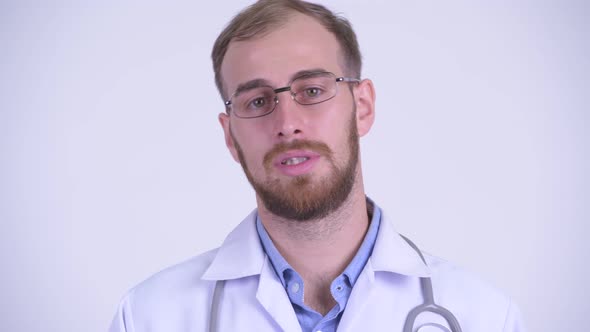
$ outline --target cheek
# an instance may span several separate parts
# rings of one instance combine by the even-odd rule
[[[356,113],[351,103],[342,103],[339,107],[331,111],[330,116],[324,117],[318,125],[318,128],[323,129],[322,132],[334,142],[331,143],[344,146],[348,146],[352,130],[358,133],[356,117]]]
[[[260,134],[260,132],[254,128],[248,128],[248,130],[243,130],[243,128],[233,128],[236,130],[232,130],[232,136],[236,146],[236,150],[240,152],[249,169],[258,168],[262,161],[265,151],[265,146],[262,142],[264,141]]]
[[[337,132],[338,136],[338,144],[340,155],[343,156],[341,161],[348,162],[351,153],[358,153],[359,135],[357,125],[357,121],[356,112],[353,108],[353,110],[349,111],[348,116],[345,117],[345,120],[340,122]]]

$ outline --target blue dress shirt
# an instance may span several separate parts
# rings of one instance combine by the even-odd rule
[[[319,331],[324,332],[335,332],[355,283],[371,254],[376,240],[380,224],[381,214],[380,208],[367,198],[368,207],[373,206],[373,215],[368,230],[360,247],[353,259],[343,272],[331,282],[331,292],[337,304],[324,316],[304,304],[304,283],[301,277],[279,253],[262,224],[260,219],[257,215],[256,226],[263,247],[289,297],[303,332]]]

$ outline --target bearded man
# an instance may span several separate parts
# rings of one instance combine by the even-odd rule
[[[124,298],[110,331],[307,331],[407,331],[426,330],[494,332],[523,330],[517,307],[505,296],[442,259],[422,253],[412,242],[397,233],[379,206],[368,198],[364,190],[358,139],[368,133],[375,119],[375,90],[371,80],[361,78],[361,56],[356,36],[349,22],[320,5],[294,0],[261,0],[238,14],[220,34],[214,45],[212,54],[216,83],[224,103],[224,111],[218,116],[228,150],[243,169],[256,194],[257,208],[228,235],[222,246],[157,274],[131,290]]]

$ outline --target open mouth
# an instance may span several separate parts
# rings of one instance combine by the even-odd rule
[[[320,160],[321,155],[316,152],[308,150],[292,150],[285,152],[275,158],[273,164],[280,173],[289,176],[298,176],[310,173]]]
[[[297,165],[306,161],[310,159],[309,157],[290,157],[292,158],[287,158],[281,161],[282,166],[283,165],[290,166]]]

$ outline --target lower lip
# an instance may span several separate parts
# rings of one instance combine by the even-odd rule
[[[319,161],[319,157],[313,157],[305,161],[295,165],[285,165],[280,163],[275,165],[278,170],[285,175],[290,176],[297,176],[306,174],[310,172],[315,165]]]

